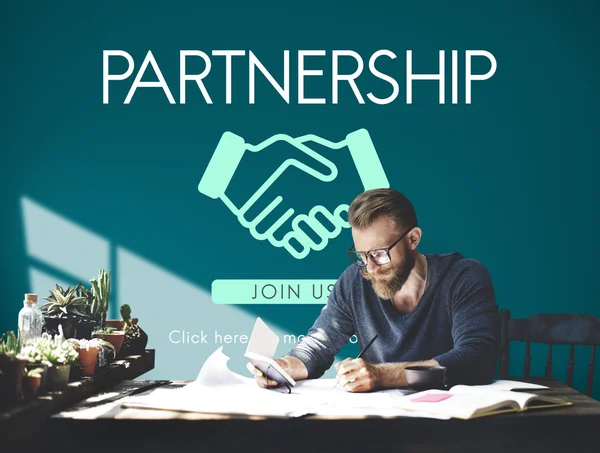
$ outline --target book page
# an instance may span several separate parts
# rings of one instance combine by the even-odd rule
[[[508,408],[514,410],[519,410],[519,404],[515,401],[506,398],[506,392],[499,391],[491,392],[492,391],[468,392],[454,391],[456,386],[449,391],[439,390],[430,390],[403,397],[393,403],[399,407],[412,410],[430,412],[447,415],[458,418],[467,419],[480,415],[483,413],[503,408]]]
[[[527,389],[547,389],[548,387],[542,385],[524,382],[509,380],[496,380],[490,384],[484,385],[473,385],[469,387],[476,388],[486,389],[501,390]]]
[[[458,385],[451,388],[450,392],[456,394],[470,394],[474,396],[480,397],[502,399],[516,402],[521,410],[523,410],[529,406],[538,406],[559,404],[566,404],[567,402],[561,399],[551,397],[544,395],[538,395],[531,393],[492,389],[486,387],[474,386]]]

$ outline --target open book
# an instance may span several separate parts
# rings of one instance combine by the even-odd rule
[[[473,387],[462,385],[453,386],[449,391],[441,390],[428,390],[403,397],[394,401],[395,406],[408,410],[427,412],[462,419],[468,419],[508,412],[520,412],[530,409],[537,409],[572,405],[572,403],[557,398],[527,393]]]
[[[266,377],[284,385],[295,386],[297,382],[273,359],[279,342],[279,338],[264,322],[259,316],[255,323],[246,351],[245,356],[253,366],[260,370]]]

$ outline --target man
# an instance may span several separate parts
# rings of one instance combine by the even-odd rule
[[[404,195],[392,189],[375,189],[360,194],[350,205],[348,213],[354,244],[348,253],[354,264],[347,268],[336,283],[323,310],[306,336],[288,355],[276,361],[296,380],[320,377],[333,363],[335,355],[354,333],[362,349],[377,333],[377,339],[360,359],[347,359],[337,365],[339,384],[352,393],[407,386],[404,368],[416,365],[446,366],[449,385],[489,383],[495,373],[498,336],[498,313],[490,275],[482,264],[457,253],[442,255],[422,254],[416,250],[422,236],[412,204]],[[260,386],[277,386],[276,382],[265,378],[260,371],[250,366]]]

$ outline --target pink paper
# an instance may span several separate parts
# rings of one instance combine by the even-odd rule
[[[453,395],[451,394],[441,394],[434,393],[430,394],[427,394],[410,400],[413,402],[431,402],[433,403],[442,401],[447,399],[451,397]]]

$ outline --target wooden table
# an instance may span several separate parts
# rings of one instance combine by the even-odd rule
[[[546,452],[579,453],[600,451],[600,403],[555,380],[540,378],[528,380],[551,387],[538,392],[572,401],[573,406],[499,415],[470,420],[443,420],[412,418],[399,418],[329,419],[321,417],[309,417],[298,419],[273,419],[224,416],[121,408],[118,403],[98,406],[99,401],[83,402],[53,416],[49,422],[50,438],[69,439],[55,444],[74,445],[85,440],[93,439],[85,451],[111,451],[117,444],[120,451],[160,452],[169,453],[186,451],[219,452],[322,452],[336,451],[437,452]],[[123,396],[128,393],[127,387],[138,388],[150,382],[133,381],[110,390]],[[176,387],[186,383],[174,381],[167,386]],[[91,416],[92,420],[77,418]]]

